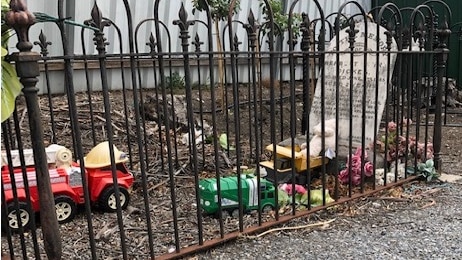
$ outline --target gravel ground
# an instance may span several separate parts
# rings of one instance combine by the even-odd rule
[[[325,212],[307,219],[296,220],[286,225],[294,227],[314,223],[324,222],[335,219],[331,224],[320,227],[291,230],[276,231],[260,237],[249,237],[240,239],[202,254],[191,257],[190,259],[304,259],[462,259],[462,216],[460,208],[462,204],[462,185],[450,183],[413,183],[405,186],[401,191],[406,200],[394,199],[386,194],[378,197],[364,199],[359,203],[350,205],[342,214]]]

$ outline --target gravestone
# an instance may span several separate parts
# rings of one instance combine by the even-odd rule
[[[362,139],[362,129],[365,128],[365,134],[366,146],[371,142],[376,134],[374,130],[374,118],[379,125],[387,97],[387,83],[391,85],[391,79],[396,58],[396,53],[387,53],[387,38],[385,34],[386,29],[381,26],[377,36],[377,24],[369,22],[367,26],[362,22],[355,25],[356,35],[354,46],[353,58],[351,60],[351,53],[347,53],[350,49],[349,36],[345,28],[339,32],[339,49],[342,53],[337,56],[336,50],[337,46],[335,36],[331,41],[326,49],[324,64],[319,64],[325,73],[324,88],[324,99],[321,101],[321,90],[322,86],[321,73],[319,73],[314,97],[310,113],[310,136],[312,136],[312,128],[321,121],[321,104],[324,103],[326,120],[336,117],[337,111],[340,117],[337,126],[339,130],[339,153],[343,151],[342,147],[348,147],[350,136],[353,144],[352,150],[361,145]],[[363,54],[367,41],[367,51],[372,52],[377,51],[377,39],[379,44],[379,54],[375,53]],[[394,38],[391,45],[391,52],[398,50]],[[363,103],[366,103],[365,116],[365,125],[362,124],[363,112]],[[339,101],[337,106],[336,100],[337,84],[338,79],[338,87]],[[351,135],[349,129],[351,119],[353,130]],[[366,95],[363,99],[364,85],[366,89]],[[376,92],[378,88],[378,98],[376,107]],[[351,98],[350,96],[350,85],[353,89]],[[337,77],[337,66],[339,66],[339,72]],[[350,99],[352,103],[352,109],[350,109]],[[374,115],[377,110],[377,116]],[[378,85],[376,81],[378,77]]]

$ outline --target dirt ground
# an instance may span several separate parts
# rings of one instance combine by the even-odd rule
[[[114,142],[121,151],[132,151],[133,163],[131,167],[136,179],[129,208],[123,212],[125,240],[130,258],[148,258],[146,216],[149,215],[153,224],[153,240],[155,250],[163,254],[168,252],[174,244],[173,213],[171,209],[171,192],[167,166],[162,167],[162,163],[167,161],[166,147],[159,142],[159,126],[153,121],[146,121],[145,149],[150,156],[147,166],[146,185],[150,209],[150,213],[145,211],[143,190],[137,157],[136,121],[134,115],[134,108],[131,94],[125,96],[127,103],[123,102],[124,98],[121,92],[110,92],[112,125],[114,129]],[[176,215],[180,231],[178,235],[183,246],[197,243],[198,234],[197,229],[198,217],[195,213],[197,206],[194,199],[194,177],[188,165],[190,150],[180,140],[186,128],[178,126],[177,131],[178,139],[176,143],[175,164],[172,170],[175,177],[175,193],[177,205]],[[103,141],[106,137],[103,103],[104,98],[99,92],[92,95],[93,126],[91,122],[89,103],[86,94],[76,94],[78,118],[82,137],[80,141],[86,154],[93,145],[92,137],[93,133],[99,141]],[[116,259],[120,257],[121,240],[115,214],[107,214],[94,209],[91,220],[95,236],[98,257],[105,259]],[[83,210],[72,222],[60,226],[63,239],[63,257],[73,259],[77,258],[89,259],[90,255],[86,256],[81,253],[89,251],[88,223]],[[441,157],[443,161],[442,171],[448,173],[462,175],[462,161],[460,156],[462,149],[462,127],[444,126],[443,131]],[[217,133],[228,133],[231,144],[235,145],[234,130],[226,128],[228,124],[232,125],[238,118],[242,128],[241,136],[247,136],[247,122],[251,122],[249,100],[252,95],[251,90],[243,88],[239,94],[242,105],[239,106],[240,114],[239,118],[233,117],[237,107],[229,102],[227,112],[217,111]],[[72,130],[68,113],[67,98],[62,96],[54,96],[52,101],[56,126],[56,141],[60,144],[72,148]],[[283,96],[278,103],[282,105],[277,109],[275,117],[278,121],[276,125],[283,132],[290,128],[290,106],[287,89],[277,89],[276,94]],[[192,105],[196,112],[202,109],[204,118],[210,125],[212,121],[211,104],[206,97],[211,92],[200,93],[197,89],[193,91],[194,98]],[[214,176],[213,144],[208,144],[205,149],[200,151],[199,156],[204,156],[200,178]],[[44,120],[45,142],[51,144],[54,140],[51,125],[50,111],[46,97],[42,95],[40,103]],[[212,217],[203,217],[204,239],[219,238],[219,221]],[[261,131],[267,131],[272,126],[269,99],[261,104],[261,112],[257,117]],[[235,153],[228,153],[224,151],[221,156],[224,174],[231,173],[236,157]],[[243,161],[250,164],[256,159],[251,155],[254,150],[246,140],[240,143]],[[447,124],[462,124],[462,108],[457,108],[452,111],[457,113],[447,115]],[[27,111],[20,105],[18,112],[23,131],[27,137]],[[225,233],[239,229],[237,221],[228,218],[225,222]],[[244,227],[254,226],[257,218],[255,214],[244,215]],[[148,108],[150,99],[156,96],[153,92],[146,92],[144,98]],[[302,92],[298,87],[295,91],[297,104],[301,104]],[[2,253],[6,253],[8,248],[6,238],[2,236]],[[302,118],[300,105],[297,105],[296,119]],[[263,144],[270,144],[269,134],[264,134]],[[19,238],[15,237],[14,242],[19,250]],[[29,245],[31,233],[26,233],[26,239]],[[263,221],[273,218],[270,214],[264,216]],[[149,110],[145,110],[156,119],[156,114]],[[265,95],[269,97],[268,89],[264,89]],[[217,98],[217,104],[221,103],[223,99]],[[199,113],[194,113],[196,118],[200,118]],[[228,96],[232,101],[232,92]],[[32,249],[28,249],[29,253],[33,253]],[[284,119],[279,119],[282,113]]]

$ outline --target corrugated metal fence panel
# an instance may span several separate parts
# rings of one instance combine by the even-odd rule
[[[104,16],[119,25],[123,36],[127,34],[127,17],[122,1],[96,1]],[[166,22],[170,30],[176,28],[171,23],[178,18],[178,11],[183,1],[188,12],[192,18],[192,2],[184,0],[182,1],[163,1],[166,3],[160,4],[159,12],[161,20]],[[74,1],[65,1],[68,12],[66,16],[80,23],[90,18],[91,10],[95,1]],[[131,0],[130,5],[135,24],[144,19],[153,17],[154,13],[154,1],[141,1]],[[241,10],[235,17],[235,19],[246,23],[250,9],[254,12],[258,21],[263,21],[263,15],[261,14],[260,1],[252,0],[241,0]],[[60,42],[60,35],[54,24],[50,23],[36,24],[31,29],[31,39],[37,38],[42,29],[50,42]],[[57,1],[36,0],[32,1],[27,1],[28,9],[34,12],[42,12],[57,17]],[[299,1],[295,8],[295,13],[308,13],[311,19],[319,18],[319,11],[315,6],[314,1]],[[341,5],[348,1],[344,0],[339,1],[335,0],[320,1],[325,15],[336,12]],[[112,44],[108,46],[108,53],[119,53],[119,41],[115,30],[108,30],[106,38]],[[81,29],[75,26],[74,29],[70,34],[74,36],[74,53],[78,54],[82,53],[80,38]],[[181,46],[177,36],[179,31],[172,30],[172,41],[174,48],[174,52],[180,50]],[[141,40],[148,39],[152,29],[152,24],[149,24],[145,29],[141,29]],[[57,44],[50,51],[50,56],[62,54],[62,47]],[[345,9],[344,13],[348,14],[357,13],[357,10],[352,3]],[[365,10],[370,10],[370,1],[364,0],[356,1],[361,4]],[[193,19],[205,19],[205,15],[198,12],[196,12]],[[91,46],[92,42],[91,38],[86,37],[86,45]],[[93,47],[86,52],[96,52]],[[124,51],[128,52],[128,46],[124,46]],[[14,42],[10,50],[14,50]],[[240,29],[235,32],[243,33]],[[39,51],[39,47],[35,47],[35,50]],[[288,1],[288,5],[294,1]],[[245,44],[242,48],[246,48]],[[143,48],[146,48],[143,43]]]
[[[105,31],[105,36],[110,44],[107,48],[108,53],[120,53],[120,41],[123,47],[122,52],[129,52],[129,46],[126,40],[128,36],[127,15],[122,1],[96,1],[104,17],[110,19],[119,27],[122,38],[120,40],[116,30],[112,27]],[[205,14],[198,12],[192,13],[192,1],[161,1],[159,12],[159,17],[166,25],[170,33],[171,50],[168,49],[169,41],[165,33],[161,33],[163,37],[161,40],[164,51],[176,52],[181,50],[181,43],[178,37],[179,33],[178,27],[172,24],[174,20],[178,19],[178,12],[182,2],[188,14],[189,19],[206,20]],[[53,43],[49,50],[49,56],[59,56],[63,54],[60,32],[54,23],[40,23],[33,26],[30,33],[31,41],[36,41],[41,31],[46,35],[48,41]],[[83,24],[85,20],[90,19],[91,11],[95,1],[81,1],[69,0],[64,2],[67,10],[66,17],[71,17],[74,21]],[[144,19],[154,18],[154,1],[142,1],[130,0],[130,4],[134,26]],[[265,20],[260,7],[261,1],[251,0],[241,0],[241,9],[234,19],[246,23],[251,9],[257,20],[261,23]],[[42,12],[58,18],[56,1],[37,0],[27,2],[29,9],[34,12]],[[148,52],[147,42],[151,33],[155,34],[152,21],[141,25],[137,37],[139,52]],[[70,52],[76,54],[83,54],[81,31],[81,27],[69,26],[68,34],[71,41]],[[319,10],[313,1],[299,1],[294,8],[294,13],[307,13],[312,20],[320,17]],[[338,11],[339,7],[347,1],[327,0],[319,2],[325,16]],[[64,81],[62,73],[51,73],[52,91],[58,93],[63,92]],[[243,42],[239,49],[248,50],[245,30],[237,22],[233,27],[234,32]],[[83,38],[87,54],[93,54],[97,52],[94,46],[90,30],[86,30]],[[191,35],[192,39],[196,34],[206,43],[207,32],[202,24],[196,23]],[[85,73],[75,72],[74,80],[76,91],[82,91],[86,89],[83,78]],[[120,88],[120,71],[111,70],[111,76],[109,80],[114,89]],[[348,14],[354,14],[359,11],[354,4],[348,4],[342,13]],[[90,85],[94,85],[94,89],[98,90],[98,73],[91,73]],[[246,80],[248,68],[243,67],[239,74],[242,82]],[[370,10],[370,1],[360,0],[358,3],[366,10]],[[152,87],[153,82],[143,75],[143,87]],[[43,79],[38,85],[42,93],[47,92]],[[282,78],[288,78],[288,69],[284,69]],[[10,51],[15,52],[14,41],[11,41]],[[224,33],[225,23],[221,23],[220,33]],[[288,51],[288,44],[282,44],[283,51]],[[287,1],[287,11],[293,1]],[[34,46],[34,51],[40,51],[39,46]],[[262,47],[262,51],[268,50],[266,44]],[[226,30],[224,37],[228,41],[228,34]],[[297,77],[301,78],[301,73],[297,73]],[[192,75],[194,81],[197,75]],[[208,73],[208,70],[204,69],[204,73]],[[209,74],[203,77],[208,78]],[[206,49],[206,44],[202,47]]]

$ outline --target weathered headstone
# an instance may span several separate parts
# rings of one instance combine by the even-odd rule
[[[366,25],[362,22],[355,25],[357,32],[354,45],[353,59],[351,59],[351,53],[347,53],[350,49],[349,35],[345,29],[339,32],[339,49],[341,53],[337,57],[336,48],[336,38],[334,37],[326,49],[324,64],[319,64],[325,72],[324,88],[324,99],[321,101],[321,90],[322,86],[321,73],[319,75],[310,114],[310,128],[319,123],[321,119],[321,104],[324,103],[326,120],[337,117],[335,113],[339,113],[339,121],[336,125],[339,129],[339,148],[348,146],[350,136],[354,147],[361,145],[363,127],[365,131],[366,145],[373,141],[374,135],[374,118],[379,123],[381,119],[387,96],[387,82],[390,84],[397,53],[391,53],[397,50],[397,45],[393,39],[391,46],[391,52],[387,54],[387,37],[385,33],[386,29],[381,26],[377,36],[377,24],[369,22],[366,30]],[[362,124],[363,112],[363,103],[366,103],[365,116],[365,125]],[[363,99],[364,83],[364,77],[366,77],[366,97]],[[339,105],[336,102],[337,85],[338,80]],[[352,119],[353,132],[349,132],[349,123]],[[375,100],[377,87],[378,93],[377,108]],[[364,54],[365,48],[366,38],[368,54]],[[379,54],[377,58],[377,39],[379,43]],[[352,87],[352,95],[350,98],[350,87]],[[337,66],[339,66],[339,72],[337,77]],[[350,109],[350,99],[352,103],[352,109]],[[378,86],[375,82],[378,77]],[[310,129],[310,137],[313,129]],[[377,110],[377,117],[374,116]],[[377,74],[377,65],[379,68]]]

